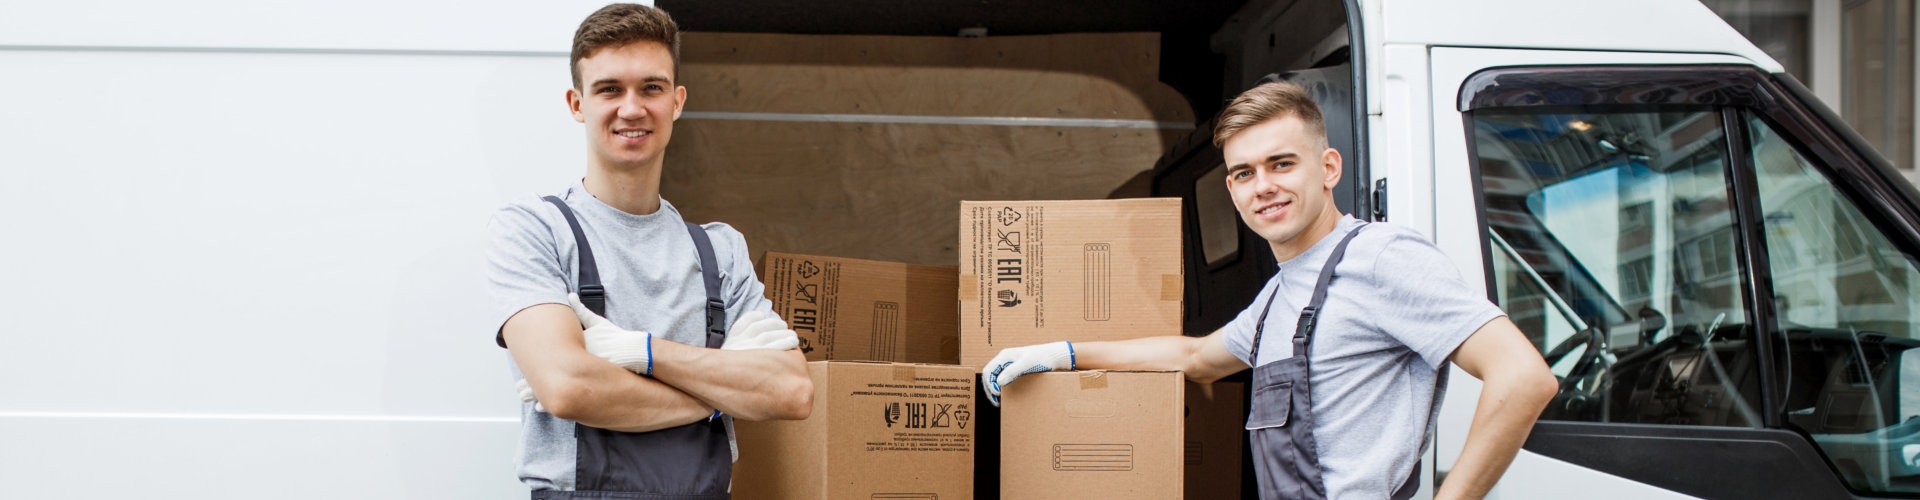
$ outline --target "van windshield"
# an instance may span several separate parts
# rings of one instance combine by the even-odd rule
[[[1748,402],[1758,399],[1758,374],[1745,350],[1751,335],[1725,166],[1726,136],[1714,109],[1641,111],[1565,108],[1543,111],[1474,113],[1475,152],[1482,179],[1496,298],[1563,379],[1561,392],[1545,419],[1750,427],[1762,423]],[[1674,404],[1639,404],[1654,398]]]

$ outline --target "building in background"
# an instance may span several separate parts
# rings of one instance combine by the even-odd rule
[[[1916,69],[1914,0],[1701,0],[1707,6],[1778,61],[1840,115],[1911,181],[1920,181],[1916,146]]]

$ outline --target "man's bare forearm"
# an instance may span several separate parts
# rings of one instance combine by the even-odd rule
[[[1435,499],[1484,498],[1502,476],[1528,436],[1546,400],[1533,395],[1521,387],[1524,382],[1510,380],[1500,381],[1488,380],[1481,392],[1474,417],[1462,451]]]
[[[1506,470],[1525,441],[1538,417],[1557,389],[1555,379],[1533,347],[1508,318],[1500,317],[1483,326],[1464,342],[1450,358],[1465,371],[1484,382],[1463,450],[1436,494],[1435,499],[1476,499],[1486,496]]]
[[[811,412],[813,391],[804,356],[798,350],[720,350],[656,341],[654,345],[654,377],[736,418],[751,421],[782,419],[805,419]]]
[[[558,417],[599,428],[631,432],[642,432],[684,425],[711,416],[712,408],[704,402],[666,384],[634,373],[587,352],[582,341],[578,320],[566,305],[542,304],[525,309],[508,321],[502,331],[510,352],[537,398],[548,411]]]
[[[1187,378],[1196,382],[1209,383],[1245,368],[1238,360],[1226,352],[1223,344],[1217,345],[1221,340],[1215,337],[1158,336],[1118,341],[1094,342],[1074,342],[1077,369],[1167,370],[1184,372]]]

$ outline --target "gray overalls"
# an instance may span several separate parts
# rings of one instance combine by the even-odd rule
[[[1329,285],[1350,241],[1366,227],[1362,224],[1349,231],[1333,250],[1321,272],[1308,305],[1301,311],[1292,343],[1294,356],[1262,366],[1258,362],[1261,341],[1267,316],[1279,291],[1277,285],[1256,322],[1249,363],[1254,367],[1254,389],[1246,428],[1252,444],[1260,495],[1264,499],[1323,499],[1327,497],[1313,432],[1314,422],[1310,385],[1310,357],[1317,316],[1325,302]],[[1409,499],[1417,489],[1417,479],[1420,467],[1416,465],[1406,481],[1391,496],[1397,500]]]
[[[643,500],[728,500],[732,457],[724,419],[714,418],[658,431],[632,433],[601,429],[575,423],[574,432],[577,440],[576,491],[534,491],[531,498],[538,500],[601,499]],[[724,343],[726,320],[717,260],[708,236],[699,225],[687,222],[688,230],[696,245],[706,291],[707,348],[718,348]],[[578,281],[581,302],[589,309],[604,316],[607,302],[587,240],[572,211],[558,197],[548,196],[542,199],[558,207],[570,226],[578,248]]]

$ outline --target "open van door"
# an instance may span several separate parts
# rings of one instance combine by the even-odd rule
[[[1502,493],[1528,498],[1596,494],[1612,497],[1790,497],[1900,496],[1920,493],[1920,384],[1920,364],[1906,357],[1920,342],[1920,216],[1914,191],[1789,77],[1766,74],[1744,58],[1722,55],[1433,48],[1427,58],[1415,51],[1388,52],[1388,78],[1414,82],[1431,74],[1431,92],[1385,92],[1389,109],[1431,109],[1431,147],[1407,147],[1410,162],[1387,161],[1384,175],[1423,189],[1395,189],[1389,206],[1433,206],[1432,212],[1396,212],[1395,221],[1431,229],[1437,243],[1463,269],[1481,269],[1487,292],[1535,343],[1562,385],[1499,488]],[[1433,458],[1441,481],[1459,452],[1480,387],[1472,377],[1455,376],[1439,421]],[[1415,121],[1388,120],[1385,135],[1418,136]]]

